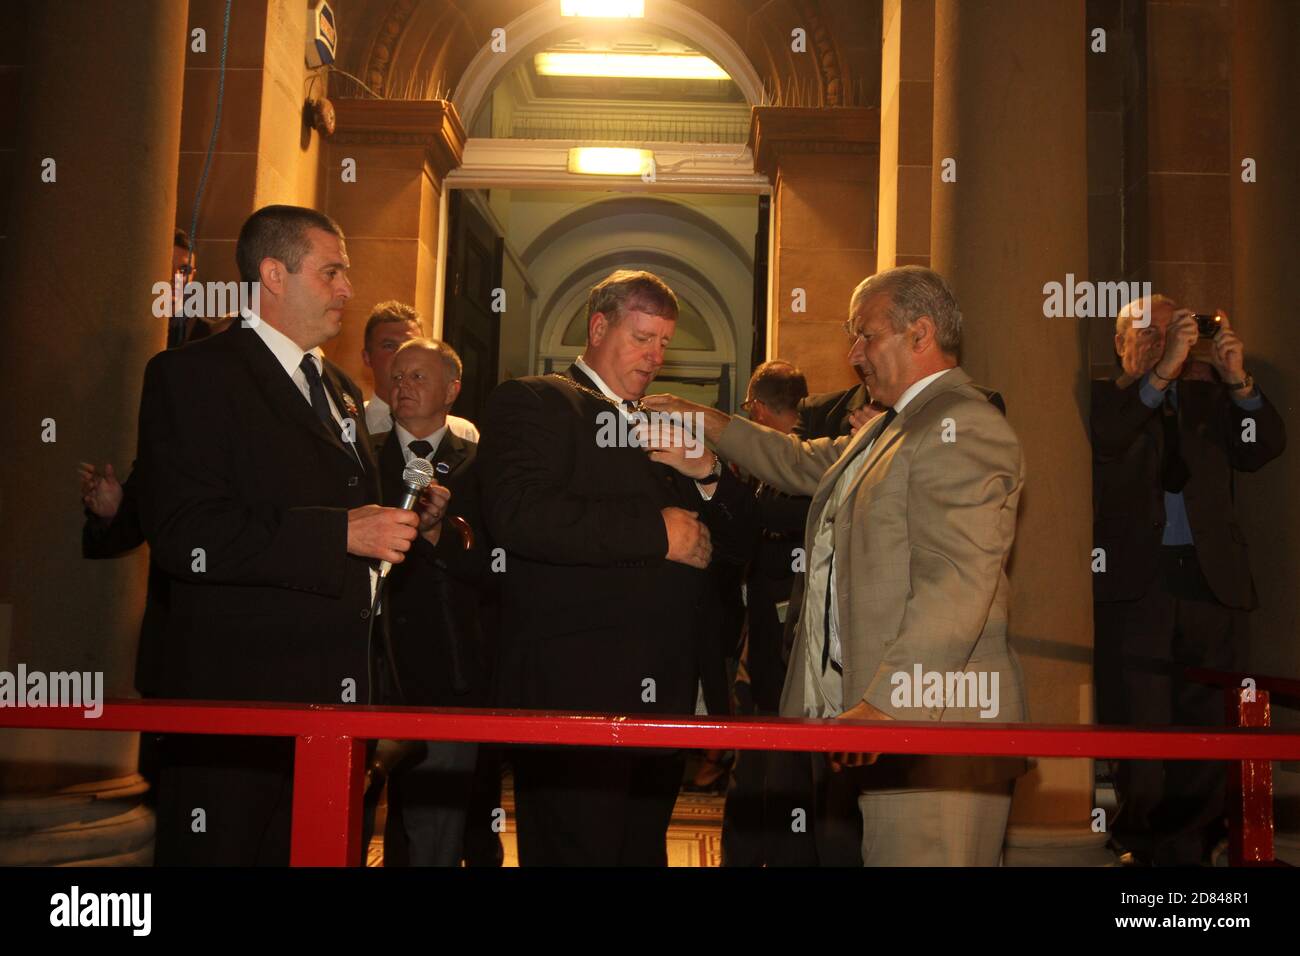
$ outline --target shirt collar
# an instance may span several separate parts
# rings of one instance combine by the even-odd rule
[[[420,439],[414,435],[394,420],[394,427],[405,459],[408,463],[412,455],[408,445],[413,441]],[[432,447],[431,456],[436,453],[447,430],[447,425],[445,422],[443,426],[423,439],[429,442]]]
[[[575,365],[587,375],[596,385],[599,390],[608,398],[615,402],[622,408],[624,400],[609,388],[602,378],[579,356],[575,361]]]
[[[903,394],[894,406],[895,411],[901,413],[908,403],[930,384],[953,369],[947,368],[931,374],[913,383]]]
[[[244,319],[272,353],[288,375],[292,375],[299,370],[304,354],[311,354],[316,357],[318,369],[323,368],[324,351],[319,347],[306,352],[282,332],[250,312]]]

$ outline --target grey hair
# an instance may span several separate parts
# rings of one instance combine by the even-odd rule
[[[461,380],[463,372],[463,364],[459,356],[451,346],[442,340],[422,337],[415,337],[402,343],[395,352],[395,356],[409,349],[419,349],[432,352],[439,358],[451,380],[456,381]]]
[[[1156,305],[1167,305],[1171,307],[1176,307],[1176,302],[1168,296],[1161,294],[1157,294],[1147,297],[1140,297],[1129,302],[1122,307],[1117,314],[1115,327],[1116,335],[1121,336],[1125,335],[1129,329],[1133,319],[1145,315],[1149,316]]]
[[[888,314],[894,331],[903,332],[922,316],[929,316],[935,324],[937,345],[945,354],[956,357],[960,354],[962,339],[962,317],[951,289],[938,273],[922,266],[908,265],[887,270],[867,277],[853,291],[850,302],[850,316],[855,315],[868,298],[882,294],[889,297],[891,304]]]

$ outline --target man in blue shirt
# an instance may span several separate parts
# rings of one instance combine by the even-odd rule
[[[1127,304],[1117,319],[1115,345],[1122,372],[1116,379],[1093,381],[1091,420],[1093,451],[1095,670],[1098,721],[1103,724],[1208,726],[1223,723],[1222,691],[1184,679],[1185,666],[1234,671],[1244,659],[1248,613],[1257,603],[1244,535],[1235,512],[1235,471],[1255,471],[1283,452],[1286,432],[1280,416],[1245,369],[1244,347],[1222,312],[1214,338],[1201,336],[1195,314],[1162,295]],[[1225,766],[1222,762],[1121,761],[1115,774],[1119,811],[1110,831],[1140,863],[1186,866],[1206,861],[1222,830]]]

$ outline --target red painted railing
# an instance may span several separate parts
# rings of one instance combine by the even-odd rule
[[[954,755],[1227,760],[1242,762],[1243,771],[1236,783],[1243,803],[1259,803],[1263,779],[1256,769],[1248,776],[1246,766],[1268,768],[1268,760],[1300,760],[1300,734],[1253,726],[1240,729],[1118,728],[1087,725],[963,724],[787,719],[741,720],[702,718],[607,716],[518,711],[111,699],[97,719],[86,718],[80,708],[0,709],[0,726],[17,728],[281,736],[295,737],[292,866],[342,866],[359,864],[365,740],[380,739],[705,749],[759,749],[824,752],[835,751]],[[1239,835],[1234,862],[1265,863],[1273,861],[1271,809],[1267,828],[1253,827]]]

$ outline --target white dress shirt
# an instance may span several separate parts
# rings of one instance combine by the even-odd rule
[[[850,488],[868,459],[876,437],[868,443],[854,452],[854,457],[841,472],[821,514],[817,517],[818,523],[808,567],[808,580],[801,617],[806,631],[821,635],[825,626],[826,593],[828,585],[830,590],[829,660],[842,667],[842,648],[839,631],[836,575],[830,573],[834,548],[834,520],[845,491]],[[950,369],[944,369],[919,380],[906,389],[894,407],[899,414],[915,396]],[[876,426],[876,419],[862,426],[869,429]]]

